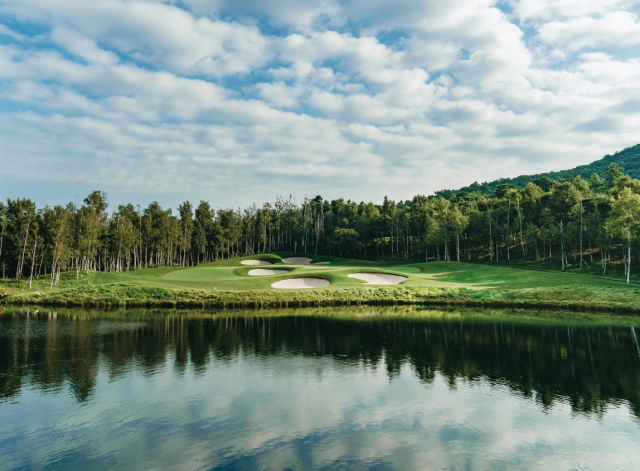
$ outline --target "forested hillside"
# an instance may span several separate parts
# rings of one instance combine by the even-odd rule
[[[475,183],[457,190],[442,190],[435,193],[439,196],[442,196],[448,199],[454,197],[460,192],[466,193],[473,192],[477,192],[484,195],[493,195],[500,185],[511,185],[515,188],[522,189],[529,183],[538,180],[538,184],[543,186],[546,179],[554,180],[565,179],[572,179],[579,175],[584,179],[588,179],[594,173],[598,174],[601,178],[605,178],[605,173],[610,164],[614,163],[625,169],[625,173],[631,177],[636,179],[640,179],[640,144],[638,144],[611,155],[606,155],[601,159],[587,165],[582,165],[571,169],[555,172],[551,172],[533,175],[524,175],[513,178],[503,178],[490,182],[485,182],[481,184]]]
[[[287,251],[365,258],[395,257],[405,260],[486,261],[496,263],[516,257],[527,260],[552,259],[563,271],[567,265],[591,268],[598,264],[604,274],[612,262],[623,269],[629,282],[630,265],[640,264],[637,239],[640,231],[640,181],[625,175],[620,167],[612,162],[604,173],[604,179],[594,174],[588,181],[578,177],[560,181],[543,181],[543,187],[531,181],[521,190],[500,186],[492,196],[475,193],[460,194],[452,201],[441,197],[416,195],[411,201],[398,204],[386,197],[381,205],[340,199],[328,201],[319,196],[297,203],[291,198],[241,209],[216,209],[202,200],[195,208],[189,201],[180,205],[175,213],[154,202],[144,209],[131,204],[119,206],[109,213],[106,194],[99,192],[90,194],[79,208],[73,205],[38,208],[34,202],[26,199],[7,200],[6,204],[0,203],[0,268],[3,277],[10,276],[27,282],[44,274],[49,275],[51,287],[59,281],[61,271],[82,271],[97,270],[117,272],[160,266],[189,266],[222,258],[266,252]]]

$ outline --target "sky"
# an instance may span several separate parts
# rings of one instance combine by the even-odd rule
[[[234,207],[274,200],[278,196],[339,198],[380,203],[385,195],[397,201],[482,181],[569,168],[592,161],[640,142],[640,4],[624,0],[347,0],[189,0],[171,1],[83,0],[1,0],[0,5],[0,199],[30,197],[40,205],[79,202],[94,189],[107,192],[112,207],[125,203],[148,205],[152,200],[173,208],[184,201],[208,201],[215,207]]]

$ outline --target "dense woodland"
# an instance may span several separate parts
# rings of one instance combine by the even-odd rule
[[[359,258],[395,258],[414,261],[480,261],[501,263],[516,257],[532,260],[554,259],[563,271],[568,265],[590,268],[598,264],[606,275],[610,262],[623,266],[628,283],[633,262],[640,263],[637,247],[640,227],[640,181],[625,175],[623,169],[612,162],[602,178],[596,173],[587,180],[580,176],[553,181],[546,177],[534,180],[520,190],[509,184],[500,184],[492,196],[476,192],[460,192],[453,198],[417,195],[411,200],[397,203],[386,197],[381,205],[340,199],[328,201],[319,196],[301,201],[278,197],[275,202],[241,209],[216,209],[202,200],[196,207],[187,201],[173,211],[153,202],[145,209],[131,204],[118,206],[110,213],[106,195],[96,191],[89,195],[80,207],[73,205],[37,208],[35,203],[27,199],[7,200],[6,204],[0,203],[0,268],[3,277],[13,277],[25,284],[43,275],[48,275],[52,287],[58,282],[62,271],[75,271],[76,275],[91,270],[118,272],[161,266],[190,266],[224,258],[279,251],[285,251]]]

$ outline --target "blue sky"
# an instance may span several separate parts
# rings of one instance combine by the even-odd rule
[[[640,25],[638,3],[615,0],[545,0],[365,1],[233,0],[131,1],[5,0],[0,4],[0,198],[32,197],[41,205],[80,200],[96,188],[107,192],[113,206],[127,201],[144,205],[153,200],[174,207],[182,201],[208,200],[215,206],[242,206],[274,199],[276,195],[340,197],[378,202],[386,195],[397,200],[495,178],[570,168],[640,142]]]

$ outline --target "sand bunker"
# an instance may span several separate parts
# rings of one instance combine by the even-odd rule
[[[368,282],[365,284],[398,284],[403,281],[409,279],[406,277],[397,275],[377,273],[355,273],[351,274],[348,274],[348,277],[359,279]]]
[[[244,261],[239,262],[244,265],[271,265],[272,263],[267,261],[261,260],[242,260]]]
[[[282,259],[283,263],[287,264],[296,265],[307,265],[311,264],[312,259],[305,257],[288,257],[290,258],[286,258]],[[315,265],[323,265],[331,263],[327,261],[323,262],[319,262],[313,264]]]
[[[286,264],[303,265],[307,265],[311,263],[312,259],[304,257],[288,257],[290,258],[286,258],[282,259],[282,262]]]
[[[316,288],[322,288],[327,287],[331,284],[328,280],[321,278],[296,278],[294,279],[289,279],[276,282],[270,285],[274,288],[279,289],[293,289]]]
[[[288,272],[288,270],[283,270],[263,269],[253,269],[248,272],[248,275],[253,276],[261,276],[276,275],[283,274]]]

